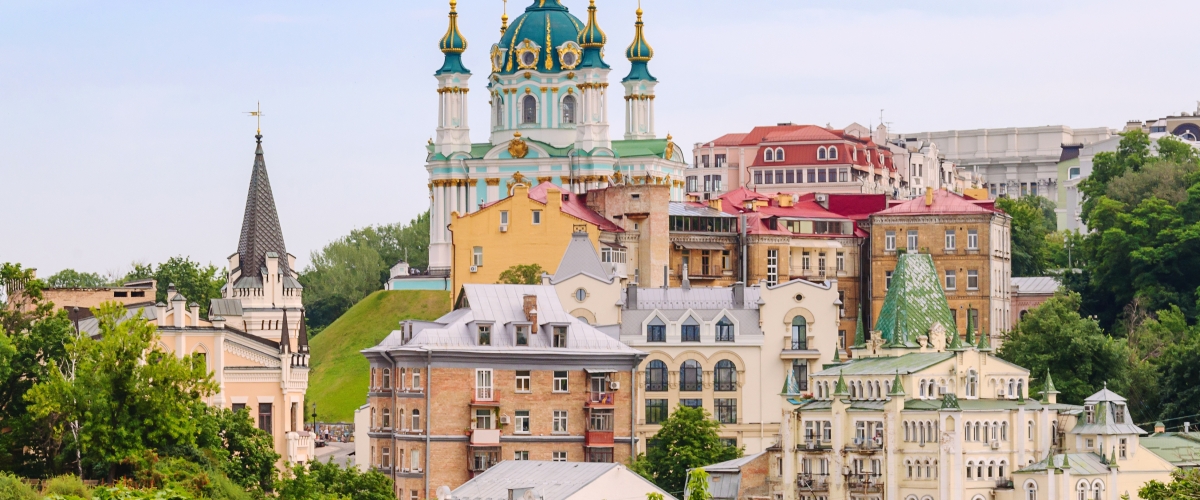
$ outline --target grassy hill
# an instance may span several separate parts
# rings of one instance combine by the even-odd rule
[[[399,328],[398,322],[407,319],[433,320],[449,312],[451,304],[449,292],[431,291],[378,291],[363,299],[311,340],[311,371],[307,399],[310,407],[307,413],[311,414],[311,403],[317,404],[318,418],[322,421],[353,422],[353,411],[365,403],[369,374],[369,364],[359,351],[377,345],[392,331]]]

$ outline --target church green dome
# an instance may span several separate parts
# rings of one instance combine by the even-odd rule
[[[626,51],[626,57],[631,63],[631,71],[622,81],[638,80],[657,81],[649,72],[648,67],[648,62],[653,58],[653,49],[646,40],[643,32],[644,24],[642,17],[644,13],[640,7],[636,10],[637,20],[635,24],[635,37],[633,41]]]
[[[511,22],[490,55],[494,73],[507,75],[527,71],[550,73],[573,70],[579,67],[583,59],[584,48],[579,43],[580,33],[585,25],[557,0],[533,0],[533,4]]]
[[[457,24],[456,0],[450,0],[449,26],[446,33],[439,42],[439,50],[445,54],[445,60],[443,66],[434,74],[457,73],[470,74],[469,70],[463,66],[461,56],[467,47],[467,41],[460,31]]]

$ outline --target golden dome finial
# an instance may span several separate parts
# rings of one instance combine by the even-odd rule
[[[457,0],[450,0],[450,4],[451,10],[452,13],[456,12],[456,10]]]
[[[507,0],[504,0],[503,8],[502,21],[502,25],[500,31],[502,36],[506,33],[508,26],[508,22],[509,18],[507,15]]]
[[[638,3],[638,8],[636,12],[637,15],[639,19],[640,20],[643,14],[643,11],[641,5],[641,0],[639,0]]]

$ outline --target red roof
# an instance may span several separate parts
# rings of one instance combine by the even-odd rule
[[[933,194],[933,204],[926,206],[926,196],[921,195],[911,200],[901,202],[879,212],[880,215],[910,215],[933,214],[973,214],[996,213],[997,211],[983,207],[973,201],[954,193],[943,190],[936,190]]]
[[[624,232],[622,228],[586,206],[585,198],[573,193],[560,192],[564,199],[561,203],[561,212],[597,226],[603,231],[614,232]],[[533,200],[545,204],[551,188],[562,191],[559,187],[549,182],[543,182],[529,190],[528,197]]]
[[[763,142],[780,142],[842,140],[843,138],[841,135],[822,127],[810,125],[794,130],[780,131],[770,133],[765,137]]]
[[[757,145],[764,141],[768,134],[779,132],[792,132],[808,126],[809,125],[780,125],[778,126],[764,126],[756,127],[742,138],[740,145],[747,146]]]
[[[730,133],[732,134],[727,134],[711,142],[713,146],[722,146],[726,147],[733,146],[738,146],[741,142],[748,134],[742,133]]]
[[[849,220],[845,216],[827,210],[810,197],[802,197],[789,207],[779,207],[778,200],[742,187],[720,196],[723,211],[730,214],[747,216],[746,225],[748,234],[772,234],[811,238],[839,238],[852,237],[848,235],[799,235],[782,228],[771,229],[766,221],[780,217],[835,220]],[[745,200],[766,201],[768,205],[759,207],[754,211],[744,211]],[[863,237],[866,235],[856,228],[854,236]]]

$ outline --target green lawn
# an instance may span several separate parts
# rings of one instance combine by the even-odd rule
[[[368,296],[349,310],[328,327],[311,339],[311,370],[307,398],[309,405],[317,403],[318,419],[325,422],[353,422],[353,411],[365,403],[370,366],[359,351],[377,345],[391,332],[399,328],[399,322],[406,319],[433,320],[450,311],[450,293],[434,291],[379,291]]]

